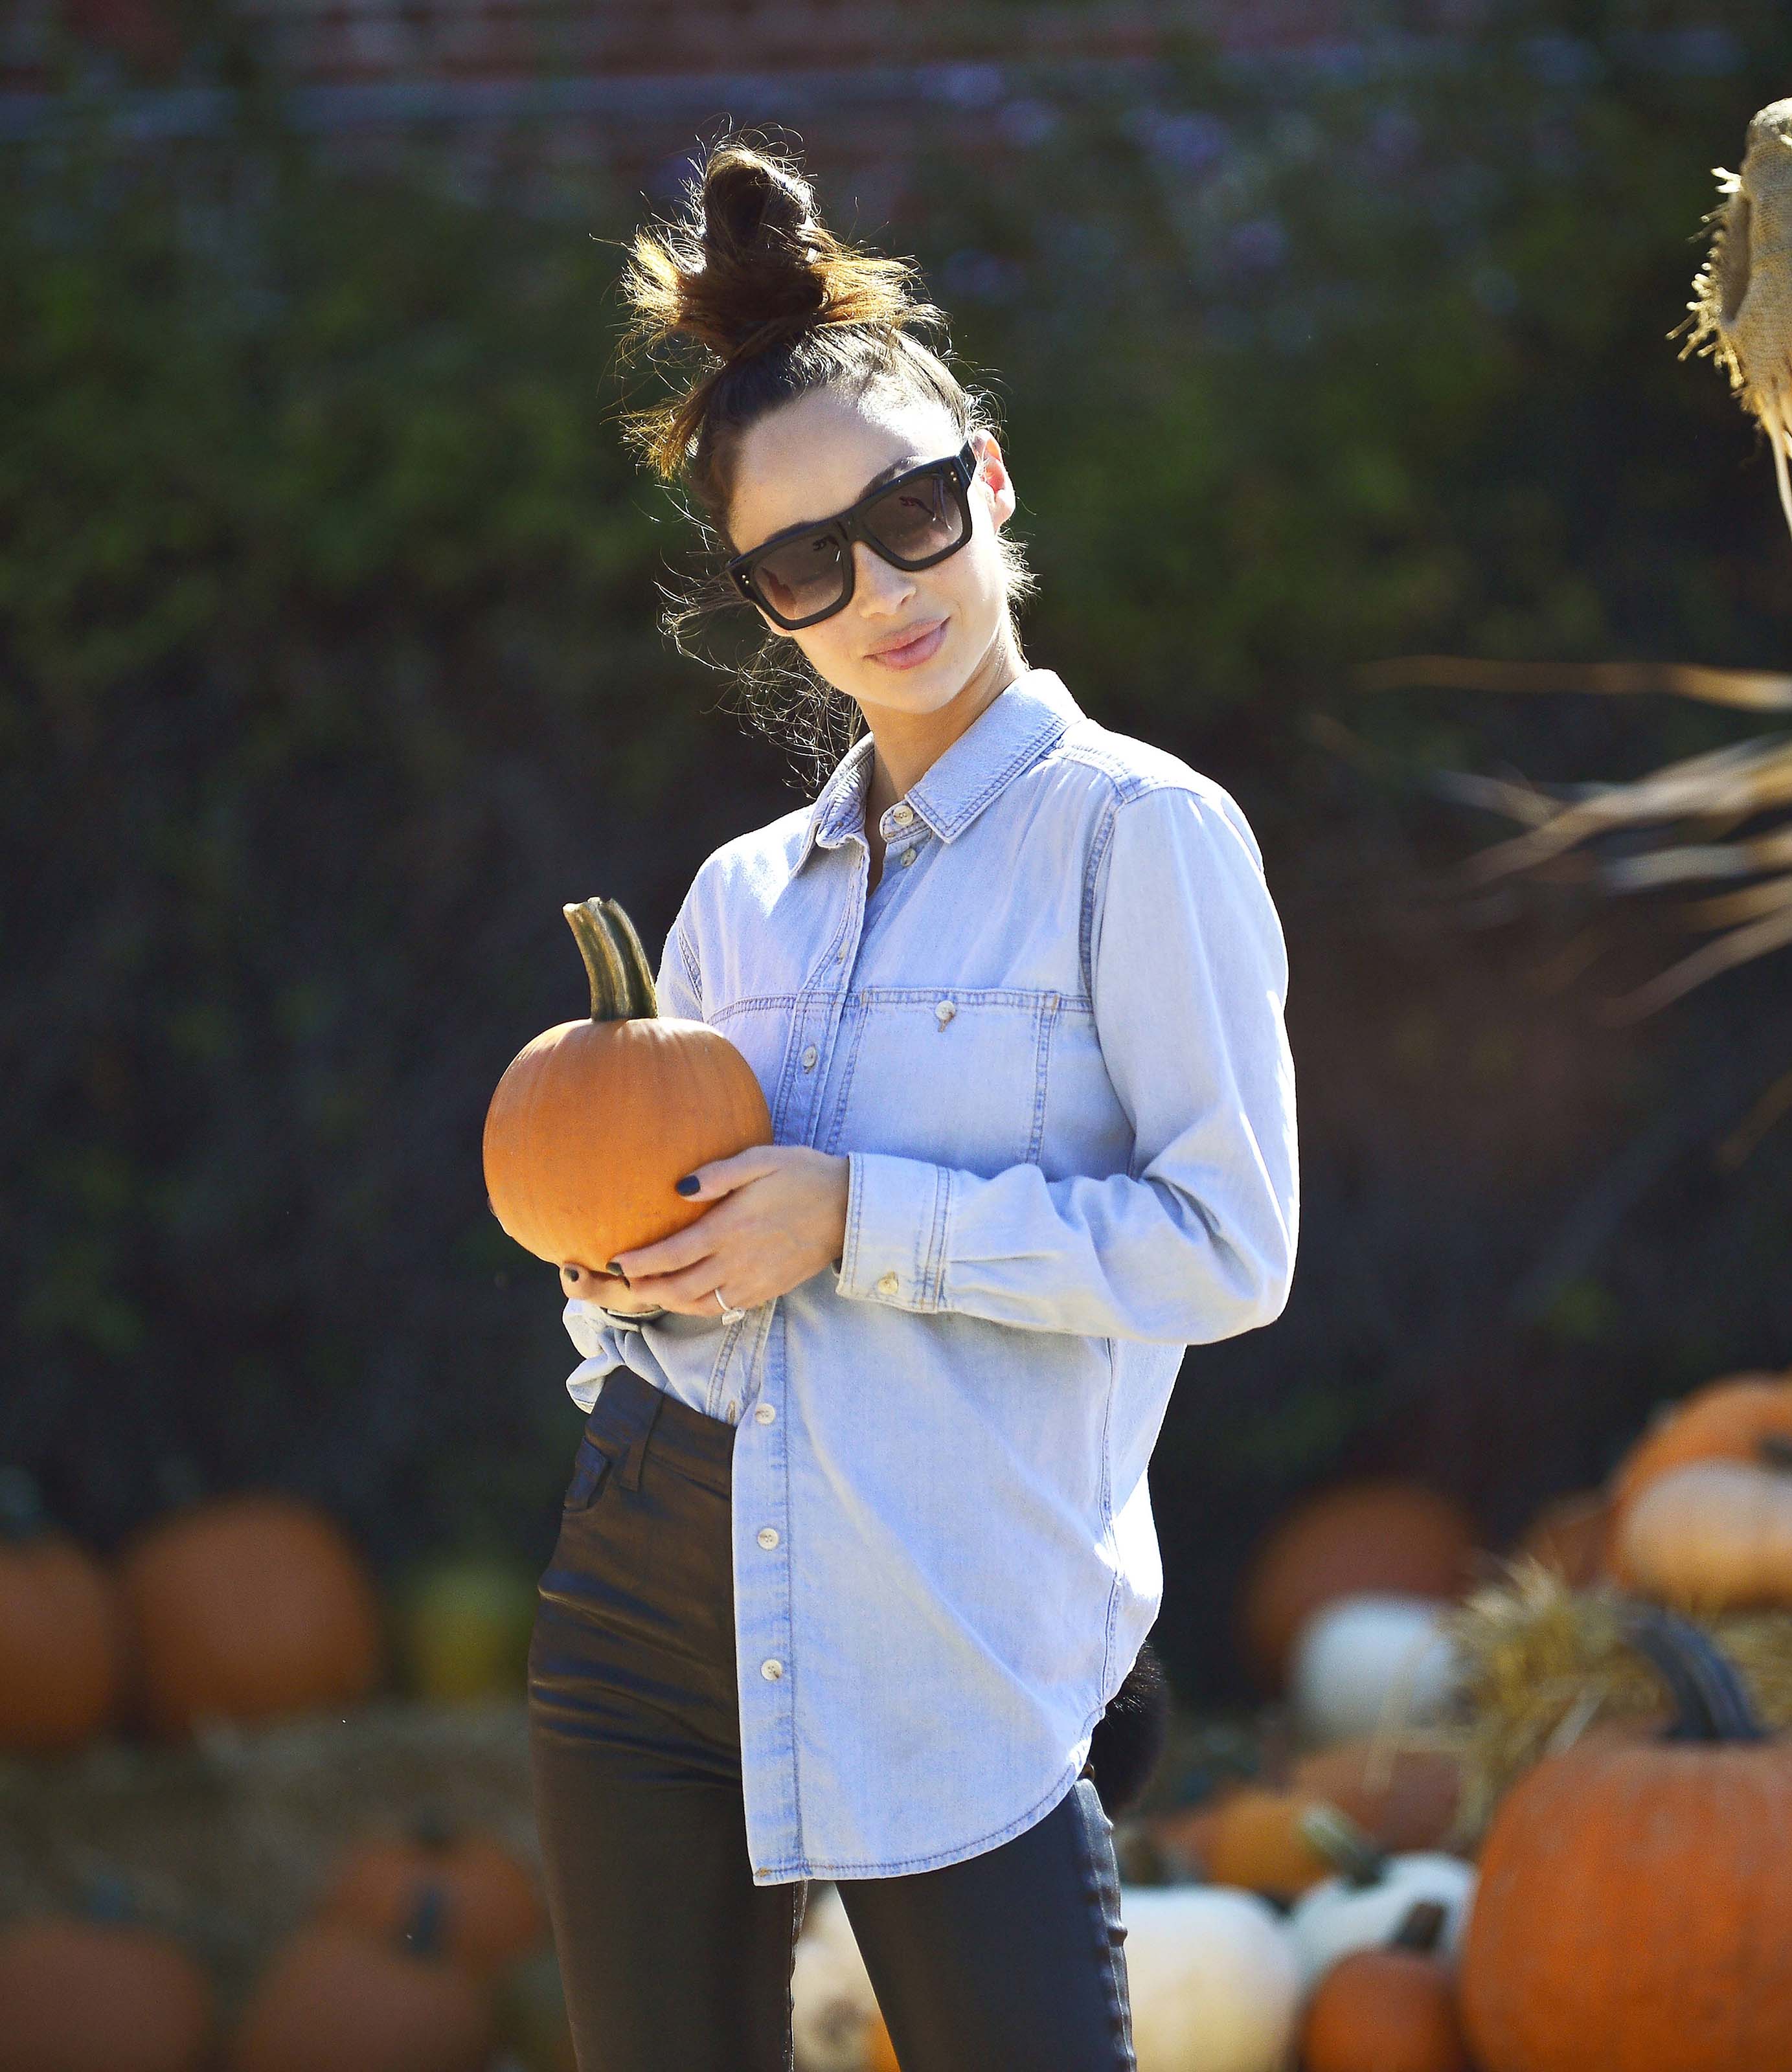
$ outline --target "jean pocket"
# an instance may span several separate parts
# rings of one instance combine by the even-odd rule
[[[582,1437],[575,1459],[571,1478],[563,1500],[563,1512],[587,1509],[605,1486],[615,1463],[614,1457],[599,1446],[588,1433]]]

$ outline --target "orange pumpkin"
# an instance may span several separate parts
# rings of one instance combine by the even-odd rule
[[[1340,1807],[1388,1852],[1400,1852],[1436,1849],[1452,1827],[1458,1803],[1460,1774],[1457,1762],[1441,1752],[1408,1749],[1379,1749],[1372,1737],[1352,1740],[1303,1757],[1294,1766],[1289,1781],[1289,1793],[1298,1800],[1322,1799]]]
[[[34,1480],[22,1469],[0,1470],[0,1749],[33,1756],[67,1753],[80,1747],[117,1718],[125,1679],[126,1627],[116,1581],[108,1567],[50,1523]]]
[[[526,1045],[503,1073],[488,1111],[483,1136],[484,1172],[490,1205],[502,1228],[527,1251],[561,1266],[566,1292],[629,1305],[616,1277],[604,1271],[616,1253],[659,1240],[697,1220],[709,1207],[678,1195],[673,1183],[698,1166],[773,1140],[769,1112],[756,1075],[741,1052],[720,1031],[701,1022],[660,1016],[653,974],[635,930],[616,901],[592,898],[563,908],[584,959],[591,984],[591,1018],[553,1026]]]
[[[206,1974],[171,1937],[136,1921],[51,1915],[20,1919],[0,1930],[0,2065],[7,2072],[194,2072],[208,2062],[215,2015],[212,1988]]]
[[[168,1740],[187,1737],[207,1715],[250,1721],[291,1711],[360,1701],[372,1692],[383,1672],[384,1632],[375,1583],[358,1550],[328,1514],[297,1497],[270,1490],[205,1498],[148,1523],[122,1551],[118,1572],[136,1634],[140,1713],[148,1733]]]
[[[1605,1574],[1611,1508],[1610,1495],[1602,1489],[1576,1490],[1543,1503],[1512,1550],[1515,1556],[1528,1556],[1559,1573],[1571,1589],[1589,1588]]]
[[[1260,1786],[1245,1786],[1230,1792],[1216,1806],[1204,1837],[1202,1856],[1209,1883],[1240,1886],[1275,1899],[1288,1901],[1333,1873],[1333,1864],[1301,1835],[1298,1822],[1306,1799],[1291,1792]]]
[[[490,1990],[439,1955],[442,1898],[438,1887],[422,1905],[402,1945],[383,1942],[340,1922],[314,1922],[298,1930],[275,1954],[256,1987],[231,2042],[225,2072],[484,2072],[496,2037],[496,2010]]]
[[[533,1947],[546,1934],[548,1922],[532,1870],[495,1837],[472,1828],[457,1828],[432,1811],[417,1816],[406,1833],[370,1837],[345,1852],[317,1909],[317,1918],[358,1927],[377,1939],[389,1941],[405,1930],[429,1885],[439,1882],[447,1897],[443,1946],[446,1955],[475,1975],[490,1976]]]
[[[1750,1371],[1721,1378],[1658,1410],[1646,1430],[1620,1460],[1609,1478],[1612,1506],[1610,1531],[1614,1539],[1623,1526],[1625,1514],[1653,1478],[1695,1461],[1717,1458],[1755,1460],[1762,1439],[1776,1438],[1792,1441],[1792,1375]]]
[[[1238,1790],[1252,1788],[1234,1778],[1219,1782],[1201,1799],[1155,1810],[1139,1815],[1139,1823],[1172,1881],[1210,1880],[1211,1844],[1221,1808]]]
[[[1642,1595],[1687,1610],[1707,1613],[1792,1606],[1792,1442],[1769,1437],[1761,1441],[1761,1464],[1724,1458],[1694,1461],[1651,1478],[1625,1511],[1624,1524],[1613,1547],[1613,1568],[1624,1583]]]
[[[1309,2000],[1302,2023],[1301,2058],[1304,2072],[1471,2072],[1458,2015],[1452,1970],[1434,1953],[1445,1910],[1434,1901],[1415,1903],[1390,1945],[1350,1951],[1325,1971]]]
[[[1309,1614],[1333,1600],[1364,1592],[1390,1592],[1442,1598],[1454,1597],[1474,1579],[1475,1528],[1460,1506],[1435,1490],[1404,1478],[1383,1477],[1345,1483],[1310,1497],[1286,1514],[1260,1541],[1251,1558],[1240,1601],[1242,1646],[1253,1673],[1266,1690],[1279,1691],[1285,1683],[1288,1652],[1297,1630]]]
[[[1584,1743],[1537,1762],[1499,1802],[1480,1851],[1480,1878],[1460,1957],[1460,1990],[1467,2041],[1482,2072],[1584,2072],[1592,2064],[1683,2072],[1792,2072],[1792,1749],[1763,1736],[1735,1669],[1705,1634],[1672,1613],[1637,1605],[1625,1612],[1627,1638],[1657,1666],[1674,1699],[1677,1717],[1666,1737]]]
[[[867,2019],[862,2045],[862,2062],[865,2072],[901,2072],[901,2068],[886,2025],[880,2012],[873,2012]]]

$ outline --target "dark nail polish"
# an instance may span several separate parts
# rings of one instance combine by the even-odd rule
[[[624,1279],[625,1285],[628,1283],[628,1278],[615,1260],[607,1263],[604,1271],[608,1273]]]
[[[698,1192],[701,1183],[698,1175],[687,1175],[675,1182],[675,1187],[681,1194],[689,1196]]]

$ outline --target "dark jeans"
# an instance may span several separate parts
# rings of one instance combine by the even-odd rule
[[[690,1409],[624,1367],[608,1374],[578,1449],[553,1559],[542,1577],[529,1668],[529,1756],[548,1899],[580,2072],[789,2072],[793,1954],[809,1889],[802,1881],[758,1887],[752,1878],[742,1801],[731,1567],[731,1460],[736,1426]],[[846,1910],[904,2072],[1135,2072],[1111,1827],[1087,1773],[1049,1814],[1006,1844],[932,1872],[838,1881]]]

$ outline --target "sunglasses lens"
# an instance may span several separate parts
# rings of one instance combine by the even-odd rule
[[[962,543],[966,531],[959,504],[950,491],[942,472],[920,477],[896,488],[868,508],[864,516],[868,531],[892,555],[912,561],[922,561]]]
[[[880,552],[897,565],[918,565],[939,558],[964,544],[970,535],[964,511],[949,483],[949,462],[895,487],[863,508],[863,527]],[[847,594],[848,567],[838,537],[831,531],[824,530],[787,541],[752,563],[751,583],[758,599],[774,617],[791,623],[816,619],[838,606]]]
[[[824,610],[839,600],[845,590],[845,569],[838,540],[830,536],[815,539],[791,541],[755,563],[752,578],[763,601],[774,615],[794,621]]]

